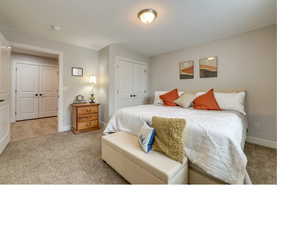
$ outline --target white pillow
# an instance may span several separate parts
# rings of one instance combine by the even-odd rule
[[[191,93],[185,93],[183,94],[173,102],[180,106],[184,108],[185,108],[191,107],[193,101],[195,97],[195,94]]]
[[[154,142],[155,133],[155,129],[151,127],[145,122],[144,123],[138,135],[138,140],[140,145],[145,152],[150,152],[152,150],[152,146]]]
[[[215,97],[221,109],[230,110],[234,110],[239,112],[243,114],[244,115],[246,115],[245,108],[244,103],[245,105],[245,97],[246,93],[245,92],[227,93],[215,92]]]
[[[246,93],[242,91],[240,92],[234,92],[228,93],[218,92],[214,92],[215,97],[217,102],[221,109],[228,110],[234,110],[239,112],[243,114],[244,115],[246,115],[245,108],[245,97]],[[197,92],[195,96],[195,98],[206,93],[207,92]]]
[[[161,100],[159,96],[168,92],[170,91],[155,91],[155,95],[153,104],[159,105],[163,105],[163,101]],[[184,92],[182,91],[180,91],[178,92],[179,96],[183,94]]]

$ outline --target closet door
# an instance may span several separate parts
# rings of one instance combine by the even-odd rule
[[[121,60],[120,59],[116,69],[116,90],[115,97],[116,95],[115,102],[115,110],[117,110],[124,107],[131,106],[134,104],[133,99],[133,92],[132,88],[133,76],[134,67],[132,63],[124,60],[125,61]]]
[[[58,93],[58,71],[56,67],[52,67],[42,66],[40,68],[40,72],[39,103],[39,117],[48,117],[55,116],[57,115]]]
[[[35,65],[25,64],[17,64],[17,69],[16,73],[17,85],[16,106],[17,106],[16,116],[16,120],[22,120],[38,118],[38,106],[39,82],[40,70],[39,66]]]
[[[147,69],[146,65],[140,64],[132,64],[134,65],[133,82],[133,93],[134,99],[133,97],[134,105],[141,105],[146,103],[147,89],[148,82],[147,81]]]

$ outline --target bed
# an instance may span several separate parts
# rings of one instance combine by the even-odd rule
[[[197,110],[191,108],[171,107],[160,105],[140,105],[136,106],[123,108],[117,111],[110,120],[105,129],[104,134],[112,133],[122,131],[128,132],[132,134],[137,135],[141,127],[145,121],[151,124],[151,120],[153,116],[157,116],[173,118],[184,118],[187,123],[184,134],[184,144],[185,152],[189,160],[190,166],[190,176],[196,181],[200,175],[207,175],[218,183],[238,184],[251,183],[246,170],[247,160],[243,150],[245,142],[247,123],[245,116],[235,111],[219,111]]]

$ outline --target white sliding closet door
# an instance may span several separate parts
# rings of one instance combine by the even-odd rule
[[[17,86],[16,105],[17,106],[16,110],[16,120],[22,120],[38,118],[38,103],[39,83],[40,69],[38,65],[21,64],[17,64],[16,78],[17,82]]]
[[[39,117],[46,117],[55,116],[57,115],[57,111],[58,87],[58,73],[57,68],[53,67],[50,67],[44,66],[40,68],[40,81],[39,102]]]
[[[58,85],[58,71],[56,67],[35,65],[19,63],[17,65],[16,77],[17,81],[16,108],[16,120],[22,120],[40,118],[44,117],[57,116]]]
[[[146,100],[148,87],[147,66],[145,63],[137,63],[139,62],[123,59],[118,59],[116,67],[116,74],[115,78],[116,78],[115,84],[116,88],[115,93],[115,111],[121,108],[125,107],[138,105],[145,104]]]

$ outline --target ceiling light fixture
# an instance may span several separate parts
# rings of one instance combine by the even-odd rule
[[[158,14],[157,13],[154,9],[144,9],[140,11],[137,16],[143,23],[148,24],[152,23],[157,17]]]

